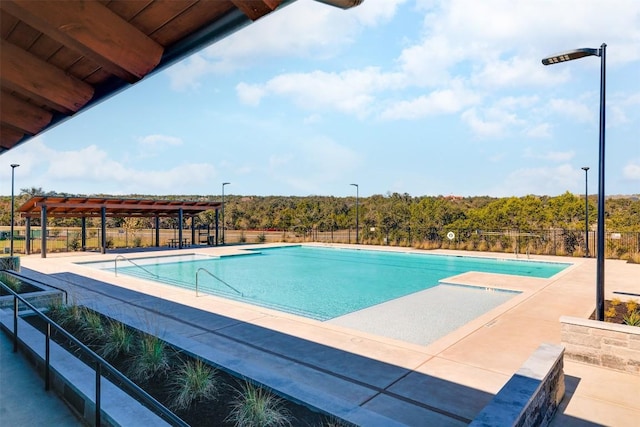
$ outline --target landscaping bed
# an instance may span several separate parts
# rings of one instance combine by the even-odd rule
[[[48,316],[99,355],[191,426],[322,426],[346,426],[350,424],[278,396],[269,390],[190,355],[152,335],[137,330],[85,307],[59,304],[49,307]],[[87,359],[77,347],[55,331],[52,335],[53,340],[83,361]],[[45,321],[37,316],[29,316],[24,319],[42,332],[46,327]],[[104,376],[116,384],[114,379]]]
[[[637,299],[630,298],[623,301],[617,297],[611,300],[605,300],[604,315],[604,321],[610,323],[631,325],[632,326],[640,326],[640,306]],[[588,319],[593,320],[597,319],[595,309]]]

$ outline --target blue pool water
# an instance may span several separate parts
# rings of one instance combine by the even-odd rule
[[[137,267],[121,259],[118,264],[118,273],[155,280],[186,288],[195,288],[197,273],[199,292],[215,294],[320,320],[327,320],[436,286],[443,278],[470,271],[474,271],[547,278],[566,268],[567,264],[452,256],[298,246],[259,250],[246,255],[215,257],[193,255],[187,258],[161,257],[135,260]],[[115,269],[112,262],[101,267],[108,270]],[[218,280],[202,271],[198,272],[202,267],[221,280]],[[237,289],[242,295],[235,293],[232,288]]]

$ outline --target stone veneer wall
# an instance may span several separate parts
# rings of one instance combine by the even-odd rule
[[[634,374],[640,375],[640,327],[610,323],[586,319],[563,316],[560,319],[562,344],[566,349],[565,355],[569,359],[589,364],[600,366]]]
[[[565,393],[565,388],[563,366],[563,356],[564,350],[561,346],[545,343],[540,346],[494,397],[491,401],[472,422],[469,426],[476,427],[511,426],[515,427],[534,426],[547,426],[551,421]]]

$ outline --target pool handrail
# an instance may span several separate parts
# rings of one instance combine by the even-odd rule
[[[114,267],[115,272],[115,276],[117,276],[117,260],[120,258],[124,260],[129,262],[135,266],[141,269],[152,276],[159,280],[160,276],[154,273],[139,265],[130,259],[125,257],[122,255],[117,255],[115,259],[114,258],[115,269]]]
[[[204,271],[205,272],[225,285],[237,293],[244,298],[244,294],[240,291],[220,278],[213,274],[205,268],[201,267],[196,272],[196,296],[198,296],[198,275],[200,271]]]

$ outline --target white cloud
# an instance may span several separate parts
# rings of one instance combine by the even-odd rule
[[[380,114],[383,119],[414,119],[436,114],[455,113],[463,109],[480,101],[480,96],[477,94],[465,89],[460,85],[455,85],[455,87],[447,89],[436,90],[428,94],[410,100],[393,103]]]
[[[330,73],[319,71],[307,73],[298,73],[282,74],[261,85],[251,85],[244,83],[238,85],[241,97],[255,102],[268,94],[276,95],[290,99],[298,107],[311,110],[335,110],[362,117],[367,115],[370,111],[375,98],[374,93],[399,84],[397,76],[392,74],[383,74],[373,67],[361,70],[350,70],[338,73]],[[256,94],[253,97],[246,94]]]
[[[582,123],[587,123],[596,119],[592,111],[582,102],[568,99],[553,99],[548,103],[551,110],[564,115],[564,116],[572,118]]]
[[[502,180],[500,184],[489,191],[489,194],[493,194],[499,197],[506,197],[515,195],[522,196],[529,194],[548,195],[555,196],[563,193],[572,187],[577,189],[582,177],[581,171],[574,169],[570,164],[562,164],[552,168],[547,167],[533,168],[521,168],[510,173]]]
[[[551,135],[551,126],[547,123],[540,123],[542,124],[535,125],[524,130],[524,135],[531,138],[549,138]]]
[[[167,135],[153,134],[154,135],[149,135],[139,138],[140,144],[148,146],[162,146],[166,145],[173,146],[178,146],[183,144],[183,141],[179,138]]]
[[[240,101],[246,105],[255,106],[259,105],[262,98],[265,94],[265,90],[261,86],[255,85],[251,85],[241,82],[236,87],[236,92]]]
[[[631,161],[626,165],[624,166],[623,170],[623,174],[624,178],[629,180],[640,181],[640,159],[636,159]]]
[[[498,137],[502,137],[506,135],[513,126],[522,126],[526,124],[523,120],[519,119],[517,115],[504,109],[493,107],[482,109],[482,110],[474,107],[465,111],[461,116],[462,120],[468,125],[476,136],[481,138]]]
[[[575,152],[573,151],[560,152],[556,151],[540,152],[535,149],[527,148],[525,151],[525,158],[533,158],[547,160],[554,162],[566,162],[570,160],[575,157]]]
[[[347,174],[360,166],[361,160],[355,151],[329,138],[320,136],[292,143],[289,147],[287,154],[280,154],[272,155],[269,160],[269,174],[278,181],[309,194],[325,194],[327,185],[337,181],[347,182]]]

